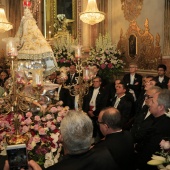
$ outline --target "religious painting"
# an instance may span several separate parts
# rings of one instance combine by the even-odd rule
[[[135,58],[135,57],[137,53],[137,37],[136,36],[132,34],[131,36],[130,34],[129,41],[129,55],[131,58]]]
[[[57,15],[62,14],[64,14],[67,19],[69,20],[73,20],[73,22],[70,22],[68,25],[68,30],[70,34],[74,37],[76,37],[77,31],[77,11],[76,12],[77,4],[77,0],[45,0],[45,5],[44,22],[44,26],[45,34],[47,39],[50,38],[54,37],[54,36],[56,33],[54,26],[57,20]]]

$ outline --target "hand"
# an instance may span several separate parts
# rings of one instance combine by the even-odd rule
[[[140,83],[138,82],[137,82],[133,85],[138,85]]]
[[[41,168],[35,161],[31,160],[28,162],[29,168],[29,170],[43,170]]]
[[[35,161],[31,160],[28,162],[29,168],[28,170],[43,170],[41,168]],[[4,168],[3,170],[10,170],[8,161],[6,159],[5,163]],[[20,170],[25,170],[23,168]]]

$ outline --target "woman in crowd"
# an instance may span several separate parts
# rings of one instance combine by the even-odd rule
[[[7,71],[6,70],[2,70],[0,73],[0,86],[3,87],[4,87],[5,80],[6,81],[9,77],[9,75]]]

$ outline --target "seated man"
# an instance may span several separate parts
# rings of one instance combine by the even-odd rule
[[[65,155],[62,161],[46,169],[49,170],[120,170],[116,164],[110,153],[108,149],[104,147],[102,148],[91,148],[91,143],[93,130],[93,126],[91,121],[90,119],[87,115],[82,112],[70,111],[61,122],[61,139],[63,140],[63,144]],[[34,165],[36,164],[35,161],[33,167],[35,167],[34,170],[38,170],[39,167]],[[9,170],[6,166],[4,170]]]
[[[134,158],[134,145],[132,137],[129,131],[123,131],[121,125],[121,116],[120,112],[116,109],[112,107],[108,107],[108,108],[102,110],[99,115],[98,119],[98,123],[100,127],[100,129],[102,133],[105,137],[105,139],[100,141],[100,142],[95,145],[94,148],[100,148],[104,146],[108,148],[112,155],[114,159],[120,168],[122,170],[133,170]]]
[[[116,87],[116,96],[113,98],[111,106],[113,106],[113,107],[118,109],[119,110],[121,114],[122,124],[123,125],[123,129],[129,129],[129,122],[132,116],[133,111],[134,107],[133,96],[129,93],[127,93],[127,86],[123,83],[125,82],[120,82]]]
[[[142,139],[142,136],[146,133],[144,129],[146,128],[144,127],[148,127],[147,124],[151,124],[154,119],[153,114],[152,116],[149,110],[149,104],[153,97],[153,95],[161,91],[161,88],[157,86],[154,86],[148,89],[147,90],[145,94],[145,99],[144,104],[141,109],[139,113],[135,116],[133,125],[130,131],[131,131],[132,136],[133,136],[135,144],[141,137]]]

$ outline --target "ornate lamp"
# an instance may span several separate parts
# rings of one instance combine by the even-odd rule
[[[105,13],[98,10],[98,9],[97,5],[96,0],[88,0],[88,2],[85,12],[81,12],[80,15],[80,20],[81,20],[85,23],[92,25],[93,25],[102,21],[105,19]]]
[[[7,17],[6,19],[5,11],[3,7],[4,7],[1,2],[1,0],[0,1],[0,33],[2,33],[8,31],[13,28],[12,24],[8,22]]]

